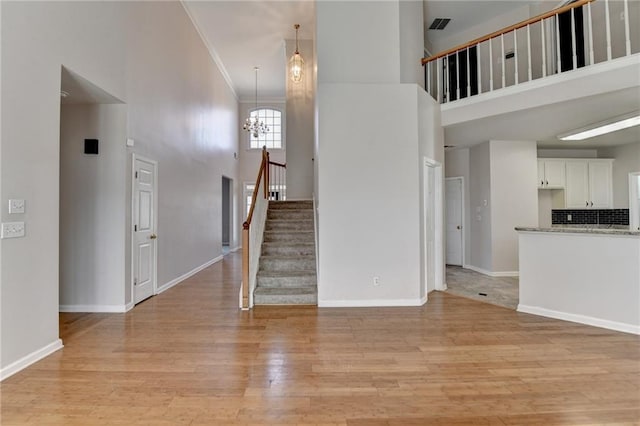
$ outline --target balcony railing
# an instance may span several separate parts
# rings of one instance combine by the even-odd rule
[[[580,0],[442,52],[422,60],[425,74],[425,90],[440,103],[447,103],[577,69],[637,53],[640,49],[640,32],[639,28],[640,2],[625,0]]]

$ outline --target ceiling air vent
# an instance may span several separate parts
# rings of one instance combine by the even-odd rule
[[[451,18],[435,18],[429,27],[430,30],[443,30],[448,24],[451,20]]]

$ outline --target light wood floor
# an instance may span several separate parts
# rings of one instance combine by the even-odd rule
[[[65,314],[60,316],[64,349],[1,383],[2,425],[175,425],[282,424],[405,425],[640,424],[640,339],[636,336],[538,317],[444,293],[433,293],[424,308],[322,309],[311,307],[258,307],[251,312],[237,311],[240,256],[228,255],[225,260],[160,295],[145,302],[126,314]]]

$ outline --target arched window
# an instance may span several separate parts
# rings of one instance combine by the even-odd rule
[[[260,108],[250,112],[250,116],[252,120],[257,116],[259,121],[263,122],[268,126],[269,130],[266,134],[259,134],[257,138],[250,134],[250,149],[260,149],[265,146],[269,149],[282,149],[282,113],[278,110],[267,108]]]

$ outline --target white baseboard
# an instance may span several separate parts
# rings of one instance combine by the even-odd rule
[[[27,355],[5,367],[0,370],[0,381],[1,381],[15,374],[63,347],[62,339],[58,339],[53,342]]]
[[[122,313],[126,312],[131,308],[126,305],[59,305],[59,312],[70,313],[82,312],[93,313]]]
[[[125,306],[125,312],[127,312],[131,310],[135,305],[136,304],[132,301],[128,303]]]
[[[519,277],[519,271],[507,271],[493,272],[468,264],[464,264],[463,268],[472,270],[481,274],[493,277]]]
[[[359,300],[318,300],[318,307],[386,307],[421,306],[425,304],[427,300],[426,294],[424,297],[416,299],[381,299]]]
[[[579,323],[602,328],[629,333],[637,335],[640,335],[640,326],[612,321],[576,314],[574,314],[537,307],[518,304],[517,311],[556,319]]]
[[[201,271],[206,268],[222,260],[223,260],[223,254],[213,259],[176,278],[161,286],[156,290],[156,295],[161,293],[167,290],[190,277]]]
[[[230,252],[236,252],[242,248],[242,246],[238,246],[232,249],[230,249]]]

